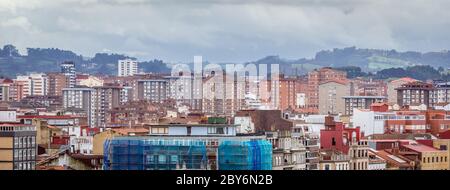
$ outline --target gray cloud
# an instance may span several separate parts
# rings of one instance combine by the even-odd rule
[[[56,47],[73,50],[87,56],[105,50],[124,53],[144,59],[158,58],[170,61],[192,61],[193,55],[202,55],[209,61],[245,61],[254,60],[267,55],[278,55],[289,58],[312,57],[316,51],[353,45],[364,48],[375,48],[426,51],[437,51],[450,48],[450,40],[447,36],[450,30],[450,1],[442,0],[410,0],[406,1],[386,0],[251,0],[244,1],[232,0],[193,0],[187,1],[165,0],[0,0],[0,44],[12,43],[23,49],[27,47]]]

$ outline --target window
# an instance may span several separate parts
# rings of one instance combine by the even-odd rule
[[[155,156],[153,155],[147,155],[147,157],[146,158],[148,159],[146,159],[147,163],[154,163],[155,161]]]
[[[166,127],[154,127],[152,128],[151,129],[151,133],[154,134],[168,134],[168,128]]]
[[[166,156],[164,155],[159,155],[158,158],[158,163],[162,164],[166,163]]]
[[[170,162],[174,164],[178,162],[178,156],[176,155],[171,155],[170,158]]]
[[[224,134],[224,128],[222,127],[208,127],[208,134]]]
[[[191,135],[192,128],[193,127],[189,126],[187,128],[187,135]]]
[[[332,146],[335,146],[336,145],[336,141],[334,137],[332,139]]]
[[[14,137],[14,146],[17,147],[18,147],[19,140],[18,137]]]

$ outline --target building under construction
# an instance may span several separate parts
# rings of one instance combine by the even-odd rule
[[[116,137],[110,140],[105,141],[104,148],[104,169],[107,170],[218,170],[268,170],[272,169],[272,144],[261,137],[176,137],[148,136],[146,137]]]

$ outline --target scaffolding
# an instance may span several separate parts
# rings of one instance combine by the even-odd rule
[[[105,142],[104,147],[105,152],[104,157],[104,169],[107,170],[180,170],[184,169],[191,170],[205,170],[207,166],[207,154],[205,141],[185,139],[151,139],[129,138],[114,138]]]
[[[261,139],[254,139],[251,137],[227,137],[223,138],[219,137],[213,138],[176,137],[172,138],[168,137],[117,137],[105,141],[104,146],[104,170],[205,170],[209,169],[230,170],[272,170],[272,146],[269,141]],[[215,139],[218,143],[218,146],[212,146],[210,141]]]
[[[247,140],[243,141],[229,140],[224,140],[220,142],[218,149],[218,153],[219,169],[222,170],[272,170],[272,146],[270,142],[266,140]]]

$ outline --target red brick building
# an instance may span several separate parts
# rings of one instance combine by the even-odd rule
[[[426,133],[427,127],[426,113],[425,112],[417,111],[411,111],[407,110],[409,111],[398,111],[395,115],[387,116],[389,117],[386,121],[385,128],[386,126],[385,131],[388,133],[411,133],[415,134],[422,133]]]
[[[342,122],[335,122],[331,116],[327,116],[325,119],[325,129],[320,130],[320,135],[321,149],[333,149],[338,150],[346,154],[348,153],[351,144],[354,143],[359,142],[360,138],[360,128],[346,128]]]
[[[428,127],[426,131],[434,135],[438,135],[438,134],[449,130],[450,128],[450,113],[449,111],[439,110],[428,110],[426,113],[426,122]]]
[[[335,70],[329,67],[325,67],[318,70],[314,70],[308,74],[308,86],[307,90],[308,108],[311,112],[316,113],[318,112],[319,104],[319,84],[326,82],[330,80],[339,80],[344,81],[348,78],[346,72],[340,71]]]
[[[279,108],[280,110],[284,110],[288,109],[299,110],[305,107],[306,105],[306,97],[303,98],[298,96],[306,96],[307,88],[307,80],[306,80],[302,78],[284,78],[284,77],[280,79],[279,96],[279,103],[280,101]]]

